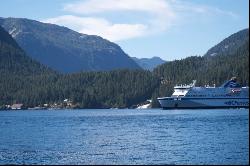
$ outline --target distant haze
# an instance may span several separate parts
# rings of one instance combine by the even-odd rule
[[[141,59],[134,57],[131,58],[141,67],[146,70],[150,70],[151,71],[158,66],[166,62],[167,61],[165,61],[158,57],[148,58],[141,58]]]

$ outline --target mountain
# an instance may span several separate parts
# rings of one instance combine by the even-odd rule
[[[98,36],[82,34],[61,26],[50,24],[43,23],[33,20],[26,19],[22,18],[0,18],[0,24],[17,42],[25,51],[29,56],[43,64],[48,66],[57,71],[69,73],[73,72],[86,71],[105,71],[117,69],[141,69],[118,45],[102,38]]]
[[[66,106],[64,102],[65,99],[69,99],[74,104],[74,108],[124,108],[133,107],[137,104],[144,101],[150,97],[155,88],[159,83],[159,79],[154,76],[151,72],[142,70],[119,70],[96,72],[81,72],[70,74],[64,74],[56,72],[37,62],[28,56],[26,54],[18,45],[14,39],[0,26],[0,109],[6,109],[6,105],[11,105],[17,103],[22,103],[25,108],[48,105],[52,106],[61,107],[61,108]]]
[[[146,70],[148,70],[152,71],[153,69],[159,65],[160,65],[166,62],[167,61],[165,61],[158,57],[147,58],[143,58],[139,59],[141,58],[132,57],[133,60],[142,68]]]
[[[203,56],[212,56],[220,54],[231,54],[235,52],[240,47],[249,39],[249,29],[247,28],[248,29],[244,29],[234,34],[233,34],[222,41],[207,51],[207,53]]]
[[[0,26],[0,86],[0,110],[3,105],[7,104],[11,104],[22,101],[23,102],[28,101],[28,99],[33,102],[42,97],[40,91],[42,86],[49,82],[47,78],[53,79],[52,75],[58,75],[54,71],[44,66],[27,56],[25,52],[21,49],[13,38]]]
[[[4,78],[3,74],[14,75],[22,75],[20,76],[35,74],[39,74],[48,72],[52,72],[52,70],[46,67],[35,61],[26,55],[26,54],[19,46],[13,38],[0,26],[0,73],[2,76],[1,78]]]
[[[210,49],[206,55],[202,56],[195,56],[184,58],[186,59],[172,61],[161,65],[154,69],[153,73],[159,78],[161,78],[161,83],[153,94],[153,107],[159,107],[159,103],[156,99],[157,97],[166,96],[170,96],[173,92],[173,87],[177,84],[190,84],[193,80],[197,80],[197,86],[212,85],[220,86],[227,80],[228,80],[234,76],[236,76],[239,83],[243,86],[249,86],[249,40],[248,29],[234,34],[230,36],[224,40],[214,47]],[[230,49],[226,50],[222,49],[226,42]],[[215,52],[210,50],[217,50],[216,52],[216,56],[211,56],[211,52],[215,53]]]
[[[22,103],[27,107],[32,107],[47,104],[52,105],[56,104],[59,105],[63,104],[64,99],[68,99],[74,103],[78,108],[125,108],[132,107],[148,99],[152,98],[154,107],[160,106],[156,98],[163,96],[169,96],[172,94],[174,85],[179,84],[188,84],[195,79],[198,86],[211,85],[215,84],[219,86],[232,77],[236,76],[240,84],[244,86],[249,86],[249,36],[246,36],[246,40],[236,49],[232,49],[232,52],[224,53],[219,53],[215,56],[192,56],[181,60],[177,60],[165,63],[155,68],[153,72],[141,70],[122,70],[95,72],[83,72],[71,74],[61,74],[54,71],[37,62],[31,58],[22,50],[11,36],[4,30],[0,26],[0,109],[5,107],[5,104]]]

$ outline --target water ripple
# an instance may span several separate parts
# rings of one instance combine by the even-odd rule
[[[249,164],[249,110],[170,110],[156,110],[79,110],[69,111],[65,110],[55,111],[30,111],[0,112],[0,164],[89,164],[176,164]]]

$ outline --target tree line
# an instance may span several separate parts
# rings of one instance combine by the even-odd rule
[[[61,103],[65,98],[73,102],[76,108],[133,108],[139,103],[143,102],[148,99],[153,99],[153,107],[160,107],[156,97],[169,96],[173,93],[174,84],[188,84],[197,79],[197,85],[203,86],[208,84],[212,85],[215,84],[218,86],[235,75],[238,79],[239,83],[245,86],[249,86],[249,39],[234,52],[230,54],[221,54],[214,56],[194,56],[179,60],[168,62],[156,68],[153,72],[141,70],[120,70],[97,72],[82,72],[71,74],[62,74],[54,71],[29,58],[21,48],[16,44],[14,40],[4,34],[0,34],[0,108],[16,103],[22,103],[27,107],[33,107],[45,104]]]

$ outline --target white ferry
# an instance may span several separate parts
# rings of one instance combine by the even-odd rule
[[[249,87],[241,87],[236,81],[236,77],[234,77],[219,87],[212,87],[208,86],[204,87],[195,87],[195,79],[192,84],[188,85],[174,86],[174,92],[171,97],[166,97],[158,98],[158,100],[161,105],[163,109],[176,109],[181,108],[179,109],[210,108],[249,108]]]

